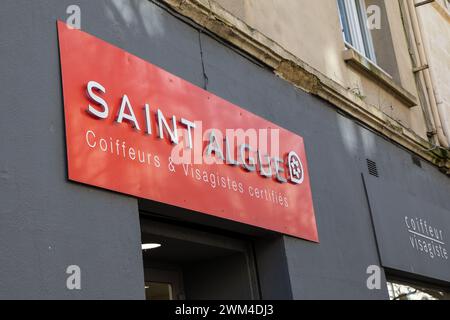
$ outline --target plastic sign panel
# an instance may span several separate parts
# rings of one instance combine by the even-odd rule
[[[58,21],[58,27],[64,103],[69,180],[78,182],[138,197],[155,201],[317,242],[318,238],[303,138],[294,134],[121,49],[79,30],[73,29]]]

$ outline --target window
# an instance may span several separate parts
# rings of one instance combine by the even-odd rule
[[[429,287],[425,285],[420,285],[408,283],[407,282],[392,280],[394,281],[388,281],[387,284],[390,299],[393,300],[450,300],[450,293],[445,291],[444,289],[440,289]]]
[[[343,34],[346,44],[351,46],[368,59],[376,64],[377,62],[371,33],[367,24],[367,17],[365,0],[338,0],[338,4],[339,8],[341,25]]]
[[[367,60],[396,83],[401,85],[401,80],[392,36],[390,28],[385,0],[337,0],[338,5],[343,36],[347,49],[352,49]]]

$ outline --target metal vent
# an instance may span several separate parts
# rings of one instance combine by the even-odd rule
[[[412,155],[412,160],[413,164],[419,167],[419,168],[423,168],[422,167],[421,159],[418,156]]]
[[[367,163],[368,171],[370,175],[377,177],[379,177],[378,169],[377,166],[376,162],[373,161],[369,159],[366,159]]]

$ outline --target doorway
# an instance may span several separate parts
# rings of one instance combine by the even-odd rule
[[[256,270],[251,242],[247,240],[228,235],[220,234],[211,230],[201,230],[191,226],[179,225],[172,222],[157,220],[141,215],[141,226],[146,299],[151,300],[255,300],[260,298],[258,287]]]

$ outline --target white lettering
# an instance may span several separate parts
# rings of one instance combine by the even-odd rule
[[[109,109],[107,104],[105,100],[95,94],[94,91],[95,90],[99,91],[103,93],[106,93],[106,89],[100,84],[94,81],[89,81],[88,85],[87,86],[87,91],[88,95],[93,101],[97,103],[103,107],[102,111],[96,110],[93,106],[89,105],[87,111],[92,115],[98,118],[105,119],[108,117],[109,113]]]
[[[140,130],[140,128],[134,112],[129,99],[127,95],[125,94],[122,99],[120,110],[117,119],[117,123],[122,123],[124,119],[132,123],[134,127],[138,130]],[[130,112],[129,113],[125,113],[126,109]]]

